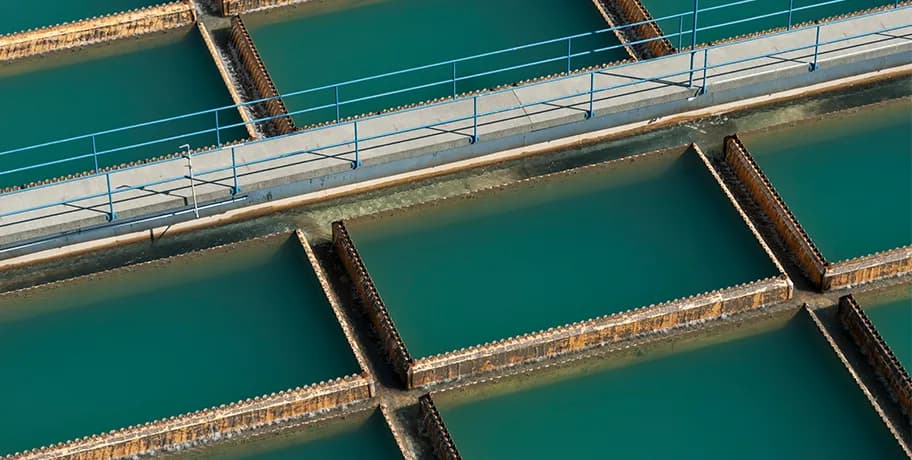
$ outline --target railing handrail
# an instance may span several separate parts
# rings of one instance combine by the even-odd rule
[[[95,138],[102,136],[176,121],[231,110],[236,110],[277,99],[291,98],[297,96],[420,71],[462,63],[483,58],[532,48],[626,29],[650,23],[655,24],[670,19],[682,18],[695,13],[694,9],[684,12],[653,19],[550,39],[478,54],[345,81],[291,92],[280,95],[173,116],[51,141],[0,151],[0,157],[31,150]],[[691,30],[680,30],[676,33],[664,34],[660,37],[648,40],[653,41],[756,20],[838,3],[845,2],[850,0],[827,0],[821,2],[757,16]],[[507,67],[484,72],[479,74],[459,77],[455,81],[460,81],[559,60],[559,57],[548,60]],[[383,95],[372,95],[325,106],[315,107],[294,114],[300,114],[383,97]],[[736,0],[726,4],[696,9],[697,14],[765,0]],[[215,131],[264,122],[278,117],[269,117],[218,127]],[[575,54],[571,53],[569,57],[577,57],[594,52],[602,52],[614,49],[619,49],[631,45],[623,43],[588,52]],[[148,141],[142,144],[123,146],[103,153],[111,153],[166,141],[160,139],[155,141]],[[77,155],[55,163],[85,159],[85,155]],[[400,89],[398,93],[413,91],[421,88],[415,87]],[[0,176],[23,171],[20,169],[16,171],[0,171]],[[182,138],[201,133],[182,134]],[[454,81],[451,79],[437,84],[442,84]],[[49,166],[49,164],[33,165],[39,167]],[[95,152],[96,157],[102,152]]]
[[[236,162],[234,156],[235,147],[214,149],[195,154],[195,157],[231,150],[231,165],[195,172],[198,177],[233,169],[233,176],[236,186],[238,168],[303,154],[316,154],[315,160],[326,158],[335,158],[348,162],[353,161],[346,157],[350,152],[333,155],[320,154],[315,151],[355,145],[355,162],[359,162],[357,143],[466,120],[474,118],[474,126],[477,134],[477,118],[528,107],[586,95],[590,96],[589,102],[591,111],[594,94],[616,89],[703,71],[704,86],[708,71],[749,61],[815,48],[814,65],[819,47],[911,27],[910,23],[901,25],[884,28],[869,32],[844,36],[826,41],[819,41],[820,25],[779,32],[773,35],[792,33],[802,30],[817,29],[817,39],[809,44],[710,65],[707,58],[702,67],[638,79],[601,88],[594,87],[594,75],[603,71],[599,69],[579,74],[569,75],[549,80],[533,82],[523,86],[529,87],[581,76],[589,75],[592,86],[586,91],[572,93],[483,112],[477,111],[477,95],[406,109],[401,112],[425,109],[429,106],[454,104],[460,101],[475,100],[475,111],[473,115],[462,116],[409,128],[396,130],[366,137],[357,137],[357,125],[373,118],[388,116],[383,114],[331,125],[319,126],[303,132],[310,133],[347,125],[354,125],[355,135],[353,139],[305,150],[293,151],[241,163]],[[125,186],[110,190],[110,175],[131,169],[142,168],[173,161],[182,161],[182,158],[174,157],[108,172],[101,172],[40,186],[5,193],[0,196],[8,196],[41,188],[61,185],[69,182],[104,177],[108,180],[109,188],[107,192],[95,193],[46,204],[29,207],[0,214],[2,218],[103,197],[107,196],[113,213],[113,196],[131,191],[187,179],[182,175],[133,186]],[[728,42],[701,49],[706,58],[712,49],[736,45],[759,39],[764,37],[755,37],[734,42]],[[682,53],[659,57],[654,60],[662,60],[700,52],[692,50]],[[276,138],[254,140],[243,145],[268,141]],[[615,67],[614,69],[630,66],[637,63],[626,63]],[[498,90],[492,93],[514,90],[510,88]],[[279,137],[291,136],[299,133],[291,133]],[[884,12],[875,12],[868,15],[882,14]],[[103,212],[93,208],[93,212]]]

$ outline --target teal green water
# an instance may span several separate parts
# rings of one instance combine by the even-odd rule
[[[803,123],[795,126],[742,136],[744,143],[828,261],[837,261],[912,244],[912,116],[912,103],[908,100]]]
[[[89,18],[167,2],[167,0],[95,0],[85,1],[63,0],[54,0],[49,2],[35,3],[30,3],[19,1],[8,1],[0,2],[0,34],[15,32],[38,27],[49,26],[71,21]]]
[[[557,38],[604,29],[608,26],[590,1],[542,0],[466,0],[456,3],[444,0],[381,0],[360,6],[313,14],[281,17],[254,16],[247,19],[252,36],[280,92],[303,90]],[[348,86],[340,89],[340,99],[348,100],[445,80],[443,85],[342,106],[342,116],[355,115],[452,95],[452,66],[446,66]],[[567,43],[563,42],[459,64],[456,70],[459,77],[567,55]],[[566,71],[567,63],[562,61],[460,81],[456,86],[459,93],[513,83],[530,78]],[[334,90],[285,99],[289,110],[294,111],[335,103]],[[624,50],[619,48],[573,59],[570,66],[577,68],[629,58]],[[582,52],[620,44],[611,32],[592,37],[584,37],[573,42],[573,53]],[[298,115],[294,118],[299,125],[335,119],[334,108]]]
[[[269,441],[252,443],[236,449],[205,452],[196,458],[216,458],[224,460],[288,460],[311,459],[356,459],[401,460],[403,457],[381,413],[378,411],[366,419],[337,428],[331,432],[321,433],[315,438],[311,436],[292,438],[279,441]]]
[[[0,127],[0,151],[23,147],[232,104],[229,94],[198,32],[194,30],[144,40],[140,49],[133,41],[90,50],[96,54],[62,55],[43,59],[40,68],[33,62],[13,63],[0,69],[0,100],[5,101],[8,115]],[[96,141],[96,150],[101,151],[215,128],[215,114],[201,116],[99,137]],[[0,172],[75,156],[92,154],[92,139],[83,139],[53,146],[0,156]],[[216,144],[216,135],[212,132],[108,154],[100,157],[100,166],[104,167],[176,152],[181,144],[189,143],[193,148]],[[25,184],[32,181],[92,170],[94,163],[92,157],[0,176],[0,187]],[[220,112],[221,125],[241,122],[234,108]],[[222,142],[246,137],[245,130],[241,128],[221,132]]]
[[[297,241],[266,240],[226,251],[186,257],[29,292],[25,295],[0,297],[0,403],[3,413],[17,416],[0,418],[0,453],[9,453],[170,416],[359,372],[359,368],[326,299]]]
[[[610,168],[592,168],[581,173],[525,183],[466,199],[451,199],[432,207],[418,208],[396,216],[351,223],[350,232],[413,357],[429,355],[738,284],[777,274],[774,266],[695,154],[688,153],[640,160]]]
[[[867,303],[863,297],[858,298],[860,303],[880,334],[906,369],[912,369],[912,286],[906,286],[904,290],[904,296],[884,302],[874,303]]]
[[[612,458],[635,459],[842,459],[901,459],[904,454],[842,365],[808,319],[802,316],[775,330],[719,345],[695,350],[458,406],[439,405],[443,418],[464,458]]]
[[[788,13],[790,0],[754,0],[753,2],[699,13],[697,41],[700,44],[717,41],[768,30],[787,27],[789,18]],[[681,29],[680,19],[676,17],[657,21],[665,35],[671,35],[670,40],[673,46],[679,47],[678,34],[680,30],[686,31],[681,41],[684,47],[690,46],[693,39],[691,33],[693,21],[693,2],[680,0],[641,0],[654,19],[658,19],[689,12],[683,16],[683,29]],[[793,12],[792,24],[799,24],[882,6],[894,4],[893,0],[845,0],[835,3],[824,0],[793,0],[794,8],[809,8]],[[733,3],[737,0],[700,0],[700,10]],[[771,15],[764,18],[726,25],[732,22],[765,15]],[[698,29],[711,28],[707,30]]]

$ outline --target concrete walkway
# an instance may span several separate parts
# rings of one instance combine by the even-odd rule
[[[700,94],[704,73],[699,69],[694,75],[694,87],[688,86],[691,53],[609,68],[593,77],[596,89],[640,81],[635,84],[598,93],[593,101],[594,117],[586,119],[589,95],[544,103],[540,102],[590,90],[589,74],[477,95],[478,112],[501,111],[478,118],[478,143],[470,143],[474,105],[472,98],[364,119],[358,122],[360,168],[352,169],[354,157],[354,123],[345,123],[234,147],[235,164],[258,162],[237,168],[240,193],[233,195],[232,148],[194,155],[195,191],[204,215],[261,202],[441,164],[510,148],[618,125],[641,121],[908,64],[912,61],[912,9],[906,8],[820,26],[821,43],[893,27],[897,30],[821,46],[818,70],[810,72],[813,48],[710,69],[706,75],[706,93]],[[144,229],[194,218],[192,193],[186,160],[179,158],[59,184],[0,195],[0,215],[65,200],[86,199],[0,218],[0,258],[98,237]],[[712,49],[707,55],[710,66],[815,43],[816,29],[794,31]],[[385,134],[459,118],[467,119],[392,135]],[[698,68],[703,67],[704,52],[698,49],[693,57]],[[111,205],[118,217],[110,224],[106,213]],[[107,200],[108,180],[114,193],[112,204]],[[141,190],[123,189],[152,183]],[[287,154],[283,159],[264,159]]]

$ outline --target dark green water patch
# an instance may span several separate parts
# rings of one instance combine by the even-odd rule
[[[5,65],[0,71],[0,97],[6,104],[7,114],[0,130],[0,152],[233,104],[229,94],[197,30],[183,30],[135,41],[120,42],[98,47]],[[184,136],[165,142],[109,153],[99,157],[99,167],[113,166],[176,152],[183,143],[195,148],[216,144],[215,114],[203,115],[96,137],[95,150],[100,152],[174,136]],[[0,188],[92,170],[94,166],[92,140],[88,138],[0,156],[0,172],[83,155],[87,158],[0,176]],[[237,110],[233,108],[219,112],[221,126],[241,122]],[[247,137],[243,127],[221,131],[221,142]],[[188,136],[184,135],[207,129],[214,132]]]
[[[905,285],[883,291],[857,295],[856,298],[881,335],[902,364],[907,369],[912,369],[912,286]]]
[[[824,255],[830,261],[838,261],[912,244],[912,123],[912,99],[903,99],[892,102],[760,132],[744,134],[742,139],[758,163]]]
[[[695,154],[689,152],[654,155],[519,184],[502,189],[443,201],[383,217],[357,220],[349,225],[350,232],[412,355],[425,356],[764,278],[777,274],[774,266]]]
[[[244,18],[280,93],[309,89],[406,69],[607,28],[607,24],[590,1],[540,0],[467,0],[457,3],[441,0],[387,0],[363,3],[359,6],[315,12],[306,4],[298,11],[283,9]],[[341,109],[341,117],[361,114],[452,95],[453,66],[446,65],[411,73],[346,86],[340,89],[340,99],[350,100],[442,81],[446,83],[427,88],[345,105]],[[462,77],[567,55],[566,41],[456,64],[456,75]],[[483,89],[566,71],[566,58],[555,62],[462,80],[457,83],[456,93]],[[289,110],[296,111],[335,103],[335,90],[329,89],[315,93],[285,99]],[[573,58],[570,65],[575,69],[629,58],[623,47]],[[609,32],[572,40],[572,53],[579,53],[619,44],[615,36]],[[334,119],[336,114],[334,108],[296,115],[295,120],[300,126]]]
[[[85,435],[97,433],[359,372],[357,363],[308,262],[296,240],[278,237],[117,271],[0,297],[0,403],[5,414],[18,414],[0,419],[0,453],[11,453]]]
[[[697,44],[704,44],[775,29],[788,27],[789,21],[788,9],[791,2],[795,9],[808,7],[799,11],[793,11],[791,25],[797,25],[892,4],[893,0],[845,0],[834,3],[823,0],[755,0],[753,2],[707,11],[702,11],[698,14],[697,33]],[[675,46],[689,47],[693,41],[693,2],[676,0],[641,0],[658,24],[664,35],[671,35],[668,39]],[[736,0],[701,0],[698,7],[702,10],[736,2]],[[680,31],[686,31],[679,42],[678,35]],[[747,19],[763,16],[759,19]],[[662,19],[670,16],[674,18]]]
[[[0,2],[0,34],[9,33],[84,19],[168,2],[165,0],[98,0],[84,1],[62,0],[53,0],[46,2],[36,2],[8,1]]]
[[[438,406],[459,450],[466,459],[499,458],[600,458],[606,455],[628,459],[674,458],[679,459],[807,459],[903,458],[902,451],[808,317],[802,313],[778,328],[711,347],[700,348],[574,378],[531,387],[485,399],[449,403],[440,396]]]
[[[348,420],[322,423],[319,427],[308,427],[296,433],[266,436],[262,439],[240,445],[220,446],[199,452],[178,457],[184,459],[260,460],[336,459],[351,459],[402,460],[402,455],[379,409],[366,417],[356,416]]]

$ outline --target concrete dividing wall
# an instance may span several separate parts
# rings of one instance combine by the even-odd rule
[[[823,276],[826,266],[824,258],[770,182],[737,136],[737,135],[726,137],[724,145],[725,161],[745,187],[753,200],[758,204],[775,228],[778,235],[807,276],[820,288],[823,284]]]
[[[421,420],[421,426],[424,432],[429,439],[433,448],[435,455],[441,460],[460,460],[461,456],[458,451],[453,440],[444,423],[436,407],[430,394],[424,394],[419,399],[419,412]]]
[[[262,108],[267,117],[278,117],[268,121],[270,134],[277,135],[292,133],[295,129],[293,120],[287,116],[288,111],[276,88],[274,83],[265,66],[243,22],[239,16],[233,16],[231,27],[231,41],[244,68],[250,77],[252,86],[256,93],[256,99],[270,99],[256,105]]]
[[[242,120],[245,124],[245,128],[251,140],[261,137],[257,133],[249,111],[245,107],[241,107],[243,100],[233,79],[224,62],[213,39],[213,37],[210,31],[203,21],[199,21],[198,25],[201,35],[225,85],[228,90],[233,102],[236,106]]]
[[[653,22],[653,19],[644,6],[639,0],[594,0],[601,11],[612,11],[617,18],[618,26],[643,22],[648,22],[639,25],[624,29],[622,43],[635,42],[649,40],[648,42],[632,45],[639,59],[645,59],[672,54],[676,51],[667,39],[661,38],[663,34],[657,25]]]
[[[845,288],[890,277],[906,275],[912,273],[912,245],[835,263],[828,264],[823,277],[823,289],[827,290]]]
[[[353,242],[342,221],[337,221],[332,224],[334,246],[348,274],[360,300],[362,308],[382,342],[383,351],[401,380],[407,384],[409,372],[414,362],[403,341]]]
[[[852,294],[839,298],[837,313],[842,325],[849,333],[875,370],[910,421],[912,423],[912,378],[907,371],[898,360],[865,313],[859,306]]]
[[[763,280],[606,316],[451,352],[417,360],[409,370],[409,387],[414,388],[458,380],[462,378],[570,354],[644,335],[668,331],[672,329],[770,305],[791,299],[792,287],[785,275]]]
[[[229,433],[258,428],[296,418],[338,409],[369,400],[372,396],[369,380],[365,375],[353,375],[347,377],[249,399],[240,402],[177,416],[102,434],[82,438],[3,457],[7,460],[36,460],[53,459],[76,460],[98,460],[133,457],[204,441],[218,439]]]
[[[222,14],[226,16],[235,15],[284,6],[307,2],[308,0],[221,0],[220,3]]]
[[[640,55],[636,49],[628,44],[629,42],[636,41],[635,32],[631,27],[626,29],[613,30],[614,35],[618,38],[619,42],[624,45],[625,50],[630,57],[635,60],[647,59],[649,56]],[[604,0],[591,0],[610,28],[616,28],[623,22],[610,7],[608,3]]]
[[[7,61],[105,42],[191,25],[196,19],[191,0],[183,0],[175,2],[119,13],[0,36],[0,61]]]

